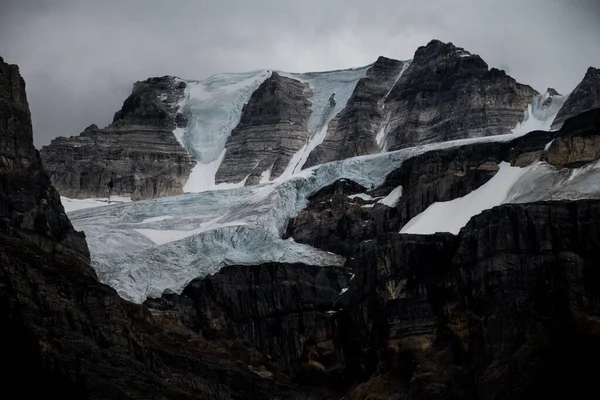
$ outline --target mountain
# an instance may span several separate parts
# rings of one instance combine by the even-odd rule
[[[153,316],[145,306],[132,304],[119,297],[113,289],[99,282],[89,262],[89,255],[83,234],[73,229],[56,193],[43,169],[39,154],[34,148],[30,114],[23,81],[16,66],[7,64],[0,58],[0,141],[2,148],[0,164],[0,322],[3,328],[0,333],[0,356],[6,368],[0,393],[5,397],[21,396],[33,398],[68,399],[259,399],[283,398],[310,399],[313,395],[292,384],[284,377],[276,382],[260,376],[258,365],[266,360],[250,349],[244,349],[244,355],[235,354],[237,345],[223,342],[221,346],[206,340],[188,329],[181,327],[167,315]],[[26,377],[36,384],[22,384]]]
[[[121,110],[116,113],[112,124],[102,130],[91,124],[81,135],[68,138],[60,137],[53,140],[50,145],[43,148],[41,154],[44,165],[49,174],[53,184],[63,196],[74,198],[106,198],[111,194],[134,199],[148,198],[181,194],[195,161],[181,146],[173,134],[174,128],[186,122],[177,114],[179,102],[187,83],[168,77],[149,79],[135,84],[132,93],[125,101]]]
[[[538,95],[459,47],[435,41],[418,49],[414,59],[406,62],[380,58],[372,65],[351,70],[298,74],[270,71],[218,75],[201,82],[158,77],[139,84],[108,128],[87,130],[113,139],[110,146],[98,139],[85,153],[58,151],[55,143],[41,151],[64,169],[78,156],[83,171],[87,157],[104,166],[106,180],[95,182],[94,196],[160,197],[69,212],[68,218],[33,146],[24,86],[16,68],[0,62],[0,139],[4,145],[0,173],[0,323],[0,355],[9,368],[1,391],[54,398],[359,399],[481,399],[557,397],[582,397],[596,388],[594,362],[600,355],[598,233],[600,229],[600,109],[595,107],[567,118],[557,130],[549,128],[567,98],[550,89]],[[167,196],[114,183],[132,170],[131,149],[127,164],[102,162],[131,136],[137,146],[159,132],[174,140],[189,160],[197,160],[178,196]],[[158,147],[149,150],[145,178],[170,182],[178,176],[157,160]],[[21,385],[22,376],[34,379],[36,385]],[[176,165],[170,148],[167,165]]]
[[[41,150],[42,158],[54,184],[63,196],[73,198],[103,198],[109,195],[139,199],[167,196],[210,189],[251,185],[287,178],[303,169],[328,162],[428,143],[505,134],[513,131],[549,128],[566,98],[551,90],[544,94],[517,82],[502,71],[489,67],[480,57],[452,44],[435,40],[417,50],[412,60],[400,61],[381,57],[369,66],[345,70],[299,74],[267,70],[236,74],[219,74],[200,82],[170,77],[153,78],[135,84],[132,95],[127,99],[111,125],[103,129],[91,126],[79,136],[57,139]],[[576,96],[593,99],[595,91]]]

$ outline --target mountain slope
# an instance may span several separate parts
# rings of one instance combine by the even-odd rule
[[[505,134],[517,129],[540,129],[550,124],[565,98],[554,93],[539,95],[531,87],[518,83],[503,72],[489,67],[481,58],[453,45],[435,40],[417,50],[412,61],[398,61],[381,57],[372,65],[356,69],[301,74],[278,71],[259,71],[237,74],[219,74],[202,81],[186,81],[172,77],[154,78],[138,83],[109,127],[99,130],[93,125],[78,137],[59,138],[42,149],[42,156],[53,182],[65,197],[106,197],[110,194],[141,199],[214,189],[247,185],[287,178],[305,168],[332,161],[427,143],[466,138]]]

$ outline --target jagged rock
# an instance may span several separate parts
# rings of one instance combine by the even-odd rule
[[[593,233],[600,229],[600,201],[579,201],[505,205],[486,211],[472,219],[457,237],[449,234],[423,235],[388,234],[363,244],[349,263],[356,275],[341,303],[342,309],[335,316],[341,349],[346,362],[347,375],[368,380],[348,394],[350,399],[372,398],[395,388],[394,395],[409,399],[452,398],[531,398],[541,396],[581,396],[595,386],[594,369],[587,364],[600,355],[600,332],[597,317],[600,303],[599,236]]]
[[[336,369],[339,365],[330,363],[337,358],[333,355],[333,334],[328,323],[334,311],[333,305],[343,288],[348,287],[349,275],[344,269],[337,267],[323,267],[300,264],[269,263],[255,266],[227,266],[217,274],[192,281],[183,291],[181,296],[164,295],[159,299],[148,300],[144,303],[153,309],[177,311],[185,318],[195,312],[198,319],[191,323],[187,320],[186,324],[211,340],[224,339],[243,339],[262,352],[269,355],[271,361],[280,365],[287,371],[299,377],[318,364],[323,369],[322,380],[326,375],[326,370]]]
[[[327,135],[322,143],[311,152],[304,166],[306,168],[327,162],[368,154],[377,153],[380,149],[376,141],[376,136],[383,121],[384,113],[384,102],[388,93],[393,86],[400,72],[404,66],[404,62],[383,57],[379,57],[377,61],[369,69],[365,77],[359,80],[346,106],[330,123],[327,130]]]
[[[17,66],[6,64],[0,57],[0,232],[26,239],[49,251],[68,251],[85,260],[89,260],[89,253],[83,234],[74,230],[64,211],[58,194],[51,184],[43,169],[40,156],[33,144],[31,118],[25,91],[25,83],[21,77]]]
[[[583,79],[571,93],[558,113],[552,124],[552,129],[559,129],[565,122],[568,119],[589,110],[596,108],[600,108],[600,69],[590,67],[587,71]]]
[[[533,88],[518,83],[503,71],[493,68],[488,70],[488,65],[477,55],[473,55],[453,45],[435,40],[418,49],[410,65],[392,89],[386,101],[386,109],[390,116],[387,132],[387,149],[394,150],[420,144],[464,138],[496,135],[508,133],[523,119],[524,111],[537,93]]]
[[[173,134],[175,127],[185,125],[186,121],[177,114],[178,104],[184,93],[185,83],[171,77],[161,77],[135,83],[132,93],[125,101],[121,110],[117,112],[111,125],[103,130],[92,124],[80,135],[68,138],[60,137],[55,139],[41,150],[42,159],[54,185],[63,196],[74,198],[108,197],[109,194],[140,199],[181,194],[195,161],[179,143]]]
[[[288,223],[286,235],[298,242],[346,256],[350,255],[357,244],[383,233],[398,232],[406,223],[436,202],[449,201],[466,195],[489,181],[496,174],[500,161],[506,161],[516,166],[523,167],[540,160],[546,161],[556,166],[572,168],[600,159],[600,151],[597,147],[600,140],[600,110],[592,110],[568,120],[559,132],[535,131],[507,142],[478,143],[440,150],[431,151],[409,159],[387,176],[384,184],[373,190],[350,186],[336,182],[309,198],[309,205]],[[403,187],[403,194],[392,208],[377,202],[398,187]],[[361,192],[369,195],[375,200],[365,201],[359,197],[349,198],[348,195]]]
[[[258,184],[264,171],[269,171],[268,176],[272,179],[279,177],[284,171],[292,157],[309,139],[307,124],[311,112],[308,86],[297,80],[284,77],[273,71],[271,76],[263,82],[253,94],[243,110],[240,121],[227,140],[225,157],[216,174],[215,183],[238,182],[246,179],[246,185]]]
[[[290,383],[279,371],[272,368],[265,357],[250,348],[243,348],[231,342],[208,342],[165,313],[153,315],[146,307],[130,303],[120,298],[114,290],[98,281],[90,264],[84,237],[73,230],[61,206],[58,195],[43,170],[39,155],[34,148],[29,110],[25,94],[25,87],[16,67],[6,64],[0,59],[0,257],[0,358],[6,366],[0,391],[3,397],[11,397],[16,393],[25,398],[75,399],[231,399],[316,398]],[[36,384],[23,384],[24,377]]]

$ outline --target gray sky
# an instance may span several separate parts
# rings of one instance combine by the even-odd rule
[[[526,83],[541,91],[550,86],[567,93],[580,81],[589,66],[600,67],[600,1],[596,0],[330,0],[64,0],[0,0],[0,54],[7,62],[18,64],[26,81],[33,118],[36,146],[46,145],[53,137],[79,134],[89,124],[107,125],[131,90],[133,82],[152,76],[175,75],[183,78],[202,79],[214,73],[244,71],[264,68],[298,72],[344,68],[370,64],[380,55],[400,59],[411,59],[416,48],[434,38],[453,43],[481,56],[489,65],[503,69],[522,83]]]

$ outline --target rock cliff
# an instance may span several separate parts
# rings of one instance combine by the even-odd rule
[[[476,143],[448,149],[430,151],[407,160],[400,167],[389,174],[383,185],[371,191],[347,182],[338,182],[309,198],[309,205],[289,222],[285,235],[303,243],[346,256],[350,255],[356,245],[362,241],[375,238],[379,234],[398,231],[410,220],[422,212],[433,203],[452,200],[466,195],[489,181],[498,172],[498,163],[505,161],[517,166],[523,167],[540,160],[545,161],[557,167],[575,168],[600,159],[598,144],[600,140],[600,110],[591,110],[567,121],[561,130],[555,132],[535,131],[522,137],[505,142]],[[378,202],[398,187],[402,188],[403,194],[394,205],[390,206]],[[367,200],[360,196],[352,196],[361,193],[368,195]]]
[[[315,398],[292,384],[274,368],[269,376],[261,375],[261,367],[269,361],[251,348],[242,348],[231,342],[210,343],[165,314],[153,316],[144,306],[132,304],[120,298],[113,289],[99,282],[90,264],[84,237],[73,230],[61,206],[58,195],[43,170],[39,155],[33,146],[31,124],[24,83],[15,66],[5,64],[0,58],[0,140],[2,151],[0,159],[0,346],[0,357],[7,366],[1,391],[4,397],[15,395],[30,398],[73,399],[232,399]],[[24,377],[35,384],[23,384]]]
[[[600,69],[590,67],[587,71],[583,79],[571,93],[558,113],[552,125],[553,130],[561,127],[567,119],[594,108],[600,108]]]
[[[259,86],[243,109],[239,124],[233,130],[227,141],[225,157],[216,174],[215,182],[220,183],[245,181],[246,186],[260,183],[262,173],[268,172],[265,179],[273,179],[279,177],[285,170],[294,154],[308,141],[309,135],[307,125],[311,111],[309,99],[310,91],[308,86],[297,80],[281,76],[276,71]]]
[[[311,152],[304,166],[306,168],[327,162],[368,154],[380,152],[380,147],[376,140],[376,136],[384,122],[385,109],[384,103],[388,94],[406,63],[401,61],[380,57],[369,69],[365,77],[359,80],[345,107],[329,124],[324,141]]]
[[[83,234],[75,231],[65,213],[58,194],[52,186],[43,168],[40,156],[33,144],[31,117],[25,91],[25,83],[21,77],[17,66],[6,64],[0,57],[0,232],[27,240],[49,251],[67,251],[89,261],[89,254]]]
[[[387,128],[386,148],[392,150],[421,144],[462,138],[487,136],[508,133],[523,119],[524,112],[532,101],[537,92],[529,86],[518,83],[503,71],[489,67],[481,58],[449,43],[436,40],[418,49],[410,65],[393,87],[386,101],[386,109],[390,116]]]
[[[583,394],[593,386],[593,373],[585,364],[600,352],[597,317],[600,291],[598,276],[597,234],[589,234],[597,229],[600,215],[597,201],[580,201],[501,206],[477,215],[456,237],[449,234],[428,236],[389,234],[361,245],[350,265],[356,274],[336,316],[347,366],[369,380],[351,391],[349,399],[361,399],[378,394],[383,398],[401,394],[410,399],[451,398],[531,398]]]
[[[125,101],[121,110],[116,113],[112,124],[102,130],[93,124],[79,135],[67,138],[59,137],[41,150],[42,160],[53,184],[63,196],[74,198],[84,198],[107,197],[111,195],[130,197],[135,200],[163,196],[182,194],[185,183],[195,162],[173,135],[174,127],[186,125],[186,121],[178,112],[178,104],[184,94],[186,83],[170,77],[149,79],[135,84],[132,93]]]

